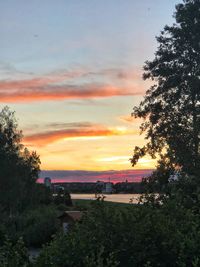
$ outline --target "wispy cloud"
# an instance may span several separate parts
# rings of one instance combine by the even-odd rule
[[[104,76],[116,79],[123,80],[138,80],[142,81],[142,69],[141,71],[135,68],[136,69],[129,69],[111,68],[106,68],[108,69],[103,69],[95,71],[90,71],[86,74],[88,75],[97,76]]]
[[[89,137],[93,138],[111,136],[115,136],[132,134],[136,134],[136,131],[131,130],[131,131],[123,127],[118,127],[112,128],[101,125],[89,124],[89,122],[87,126],[87,124],[78,124],[80,125],[76,124],[75,123],[73,128],[71,123],[68,128],[62,129],[47,130],[42,132],[32,134],[25,136],[24,141],[28,144],[34,144],[38,146],[44,146],[54,142],[66,139],[75,138],[85,138]]]
[[[0,82],[0,101],[5,103],[6,102],[23,102],[44,101],[53,100],[76,99],[101,98],[107,97],[118,96],[137,95],[141,94],[140,88],[123,88],[110,85],[92,84],[78,85],[80,86],[70,85],[59,85],[55,86],[51,85],[42,87],[38,85],[37,86],[33,85],[33,84],[26,88],[23,82],[17,82],[17,85],[13,83],[13,88],[17,87],[21,89],[14,89],[16,90],[11,89],[12,85],[8,82]],[[25,84],[30,83],[26,81]],[[38,81],[33,81],[36,83]]]
[[[139,76],[137,72],[130,72],[117,69],[107,69],[103,70],[98,70],[93,72],[88,70],[62,71],[58,71],[41,77],[31,77],[27,79],[3,80],[0,81],[0,102],[9,103],[41,101],[48,101],[70,99],[89,99],[102,98],[116,96],[139,95],[143,94],[145,90],[140,84],[139,80]],[[131,83],[119,83],[116,81],[120,79],[125,80],[131,78],[132,76],[133,82]],[[94,78],[100,76],[109,77],[109,79],[103,78]],[[86,79],[83,82],[82,78]],[[93,82],[90,81],[92,77]]]
[[[82,128],[91,127],[95,125],[90,122],[71,122],[67,123],[59,122],[54,122],[52,123],[45,124],[45,127],[48,128],[60,129],[65,128],[76,128],[74,127]]]
[[[32,133],[36,131],[39,132],[47,132],[52,130],[53,129],[54,131],[67,129],[74,128],[79,128],[79,129],[83,128],[92,127],[94,124],[90,122],[86,122],[82,121],[84,122],[55,122],[49,123],[37,124],[33,124],[27,125],[27,127],[23,130],[28,136],[34,134]]]
[[[115,162],[115,160],[118,164],[118,161],[125,161],[127,164],[127,162],[130,158],[130,156],[112,156],[108,157],[105,157],[96,159],[96,161],[103,162]]]
[[[123,115],[118,117],[119,120],[124,122],[132,124],[135,123],[141,123],[142,121],[143,120],[139,118],[135,118],[133,115],[132,117],[130,113],[129,115]]]

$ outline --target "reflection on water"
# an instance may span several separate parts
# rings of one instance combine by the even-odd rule
[[[108,201],[122,203],[130,203],[131,198],[132,199],[131,203],[138,203],[138,199],[140,196],[140,194],[105,194],[105,199],[103,200]],[[71,194],[71,198],[74,199],[80,199],[91,200],[95,200],[95,194]]]

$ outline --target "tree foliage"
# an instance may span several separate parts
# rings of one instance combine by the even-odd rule
[[[2,207],[10,213],[10,215],[24,208],[32,202],[32,198],[35,197],[33,193],[36,181],[38,178],[38,174],[40,170],[40,161],[39,157],[35,152],[31,152],[21,144],[22,136],[22,132],[17,129],[18,125],[15,116],[14,112],[10,111],[9,107],[4,107],[0,113],[0,180],[0,202]]]
[[[28,252],[24,245],[24,243],[22,239],[21,238],[14,244],[7,238],[6,238],[3,245],[0,248],[0,266],[3,267],[29,267],[31,266],[29,261]]]
[[[131,159],[132,165],[135,165],[140,157],[149,154],[153,157],[157,155],[161,155],[161,162],[168,160],[169,168],[173,169],[178,167],[189,174],[196,174],[200,168],[200,30],[200,0],[184,0],[183,3],[176,6],[176,11],[174,15],[176,22],[171,26],[166,26],[157,39],[158,46],[155,57],[152,61],[147,61],[144,67],[144,79],[151,79],[154,83],[146,93],[144,100],[140,103],[139,107],[134,107],[133,112],[133,116],[145,119],[141,126],[141,131],[146,133],[147,144],[143,148],[135,147],[133,159]]]

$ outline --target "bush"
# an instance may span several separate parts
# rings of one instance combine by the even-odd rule
[[[183,202],[177,192],[177,199],[171,196],[163,198],[161,204],[161,199],[155,199],[153,196],[142,205],[131,205],[127,207],[111,207],[105,203],[101,202],[94,202],[93,206],[84,217],[81,223],[76,224],[69,234],[57,236],[49,245],[44,248],[37,262],[36,266],[43,267],[47,266],[60,267],[66,266],[70,267],[95,266],[103,266],[134,267],[143,266],[162,267],[195,266],[199,266],[200,262],[200,220],[199,213],[189,207],[180,204]]]
[[[59,227],[59,222],[57,218],[59,212],[53,204],[48,206],[41,206],[37,208],[24,211],[24,212],[13,217],[4,216],[1,220],[0,229],[0,242],[5,233],[14,243],[21,237],[23,237],[24,241],[27,246],[40,247],[47,242],[51,240],[53,235],[58,231]]]
[[[58,213],[55,207],[53,206],[42,206],[37,209],[28,211],[20,217],[18,222],[19,224],[19,228],[18,230],[20,235],[23,236],[25,243],[29,246],[39,247],[52,239],[52,235],[56,233],[58,231],[59,227],[59,222],[57,218]]]
[[[7,237],[4,242],[3,246],[0,247],[0,266],[3,267],[26,267],[30,266],[29,258],[28,256],[28,252],[24,245],[22,238],[20,238],[14,245]]]

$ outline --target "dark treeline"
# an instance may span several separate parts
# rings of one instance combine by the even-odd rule
[[[71,182],[69,183],[55,183],[51,186],[55,189],[51,189],[56,192],[56,186],[57,187],[61,186],[62,187],[70,193],[102,193],[102,190],[103,192],[105,186],[104,183],[92,183],[88,182],[84,183],[85,182],[74,182],[76,183]],[[144,183],[119,182],[119,183],[112,184],[112,193],[125,193],[136,194],[140,194],[145,192],[145,187]]]

